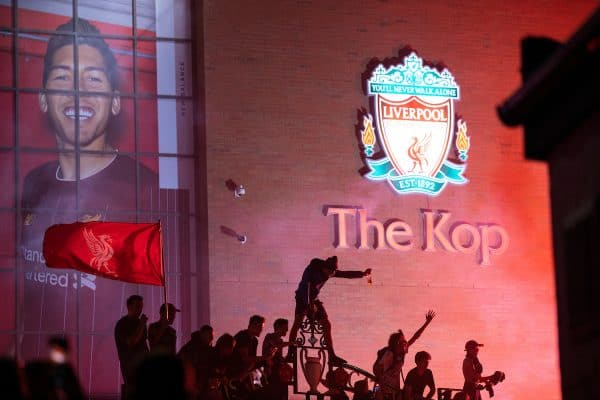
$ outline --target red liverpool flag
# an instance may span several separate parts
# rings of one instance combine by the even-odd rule
[[[162,263],[162,242],[160,224],[156,223],[77,222],[70,224],[60,224],[51,226],[46,230],[43,243],[43,253],[47,266],[51,268],[65,268],[78,270],[83,272],[108,278],[128,282],[164,286],[165,281]]]

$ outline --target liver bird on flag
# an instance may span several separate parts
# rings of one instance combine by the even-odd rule
[[[60,224],[49,227],[46,231],[43,244],[43,252],[47,267],[52,268],[68,268],[103,277],[128,282],[165,286],[164,268],[162,258],[162,236],[160,223],[80,222],[69,224]]]
[[[90,265],[99,269],[102,267],[109,273],[115,272],[109,268],[109,261],[113,258],[114,251],[111,245],[112,239],[110,235],[106,234],[102,234],[96,237],[92,231],[85,228],[83,230],[83,235],[86,241],[88,247],[93,256],[90,261]]]

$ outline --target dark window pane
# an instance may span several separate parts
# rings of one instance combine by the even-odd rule
[[[3,311],[0,320],[0,331],[15,330],[15,314],[16,292],[15,290],[16,286],[16,281],[15,279],[16,275],[14,271],[0,271],[0,293],[2,293],[2,301]]]
[[[13,56],[13,33],[10,31],[0,31],[0,65],[2,65],[3,72],[0,76],[0,86],[9,87],[14,87],[13,78],[14,67]],[[10,9],[10,7],[0,6],[0,26],[7,26],[2,23],[6,13],[6,9]]]
[[[0,182],[2,185],[2,190],[0,190],[0,207],[7,208],[13,208],[16,206],[15,189],[15,162],[14,153],[12,150],[0,149]]]
[[[13,147],[15,142],[14,129],[14,95],[12,91],[0,91],[0,108],[4,117],[2,124],[0,124],[0,146]]]
[[[17,250],[16,245],[16,232],[15,228],[16,220],[16,214],[13,212],[0,212],[0,223],[2,227],[0,231],[0,270],[5,269],[13,269],[16,265]]]

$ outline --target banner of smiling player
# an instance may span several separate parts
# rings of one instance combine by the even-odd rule
[[[175,277],[168,298],[179,305],[191,296],[178,283],[178,279],[189,281],[190,272],[190,232],[189,204],[193,204],[189,185],[183,176],[192,176],[179,161],[179,148],[188,152],[194,148],[180,143],[193,140],[191,114],[186,107],[191,91],[190,45],[181,40],[190,38],[189,5],[152,1],[138,2],[134,11],[112,1],[95,4],[80,1],[76,6],[78,19],[73,19],[74,5],[66,1],[19,2],[16,21],[12,21],[13,3],[0,0],[0,26],[18,28],[0,36],[0,62],[7,67],[7,73],[0,76],[0,107],[6,111],[6,122],[0,126],[0,147],[10,149],[18,137],[19,157],[0,157],[0,165],[7,173],[1,178],[4,191],[11,201],[0,205],[15,212],[7,213],[7,236],[1,242],[0,254],[18,254],[0,266],[15,273],[2,275],[2,288],[14,306],[6,313],[5,321],[20,321],[9,329],[17,334],[0,336],[0,347],[25,360],[46,357],[48,335],[56,331],[71,339],[83,386],[88,393],[117,393],[120,376],[118,368],[103,368],[107,371],[98,375],[99,365],[112,366],[118,363],[112,335],[114,324],[124,313],[126,297],[135,293],[145,296],[148,315],[159,309],[163,288],[125,283],[95,275],[92,270],[72,270],[68,264],[54,264],[55,268],[47,268],[42,246],[44,234],[48,227],[59,224],[114,222],[155,224],[160,218],[164,234],[165,273]],[[117,266],[99,261],[99,254],[88,260],[110,277],[160,285],[164,279],[162,271],[156,271],[156,252],[152,252],[152,277],[119,273]],[[160,153],[168,153],[169,173],[162,173]],[[190,328],[185,316],[176,322],[183,335]],[[54,248],[61,248],[63,238],[54,236]],[[93,241],[103,234],[93,231],[86,237]],[[19,287],[19,293],[3,289]],[[143,39],[133,42],[132,34]],[[12,73],[18,67],[15,83]],[[15,92],[11,86],[26,89]],[[16,114],[14,100],[19,104]]]

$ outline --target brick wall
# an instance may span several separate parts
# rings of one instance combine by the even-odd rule
[[[555,290],[551,248],[547,170],[544,164],[524,161],[521,131],[502,127],[494,108],[519,85],[519,41],[525,34],[546,35],[564,41],[595,7],[595,1],[480,1],[406,2],[394,1],[260,1],[204,1],[204,26],[209,259],[211,321],[218,335],[245,328],[250,314],[266,315],[268,332],[275,317],[293,318],[294,292],[303,270],[311,258],[337,255],[342,269],[374,268],[372,287],[363,280],[330,280],[320,295],[332,320],[337,352],[352,363],[370,369],[377,349],[385,345],[388,335],[400,327],[410,336],[423,322],[426,310],[434,309],[439,315],[410,351],[404,373],[414,366],[412,359],[417,350],[428,350],[432,355],[431,367],[439,387],[462,387],[461,365],[465,340],[475,339],[486,344],[480,354],[485,373],[503,369],[509,378],[496,391],[504,399],[523,399],[523,391],[548,400],[560,398]],[[465,186],[449,185],[439,197],[395,194],[387,184],[368,181],[357,172],[362,166],[354,129],[359,108],[369,106],[361,84],[361,75],[372,58],[394,57],[405,44],[414,48],[422,58],[447,65],[462,89],[455,110],[467,121],[471,143]],[[500,224],[508,231],[511,241],[506,253],[492,257],[492,265],[480,267],[474,254],[421,251],[418,236],[411,251],[335,249],[333,219],[322,214],[324,205],[363,206],[371,217],[383,222],[394,217],[408,222],[418,234],[421,224],[420,209],[451,211],[453,221]],[[232,180],[247,187],[247,196],[235,200],[225,181]],[[244,246],[224,232],[230,229],[249,236]]]

